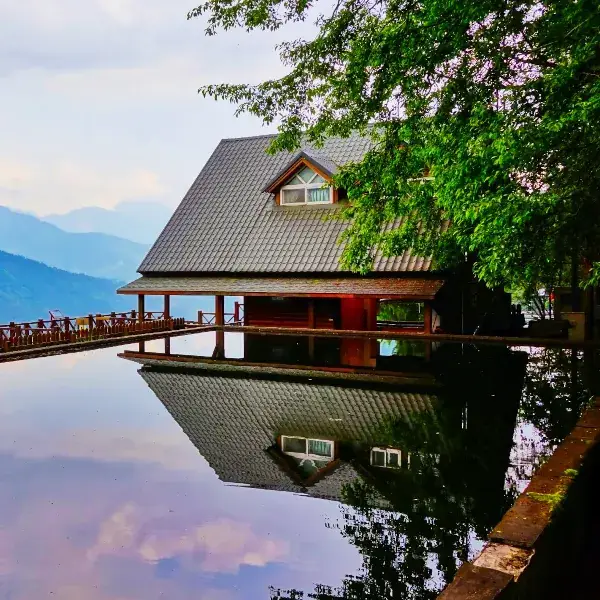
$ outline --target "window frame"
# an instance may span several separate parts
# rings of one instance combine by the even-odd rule
[[[309,165],[303,165],[303,168],[309,168],[314,174],[308,182],[301,184],[291,184],[283,185],[280,189],[280,205],[285,206],[322,205],[333,204],[333,186],[321,175]],[[308,201],[308,189],[329,189],[329,200],[325,201],[311,202]],[[294,190],[297,189],[304,189],[304,202],[285,202],[284,199],[286,190]],[[312,183],[316,177],[320,177],[325,180],[325,183]],[[295,176],[296,178],[301,169],[295,172],[288,180],[292,180]]]
[[[402,451],[398,449],[394,448],[372,447],[370,451],[369,457],[371,466],[378,468],[382,468],[398,470],[402,468]],[[384,454],[385,458],[384,465],[380,465],[374,464],[373,459],[373,452],[378,452]],[[389,463],[389,455],[398,455],[398,466],[391,466]],[[408,464],[410,467],[410,456],[408,456]]]
[[[324,460],[329,459],[329,461],[334,460],[335,454],[335,440],[329,440],[313,438],[308,438],[301,436],[291,436],[281,435],[281,451],[285,454],[299,459],[318,460]],[[312,441],[329,443],[331,448],[330,455],[328,456],[310,454],[308,451],[309,447],[309,441]],[[303,439],[305,442],[306,453],[302,453],[286,451],[285,448],[285,439],[295,439],[293,440]]]

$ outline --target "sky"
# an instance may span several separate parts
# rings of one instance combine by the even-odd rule
[[[205,36],[202,20],[186,21],[187,12],[198,3],[194,0],[0,0],[0,205],[40,215],[65,212],[85,206],[111,208],[124,201],[157,201],[175,207],[221,138],[270,133],[256,117],[234,117],[234,105],[203,98],[196,92],[202,84],[222,82],[255,83],[285,73],[274,46],[284,39],[312,35],[312,24],[295,24],[276,33],[233,31],[210,37]]]

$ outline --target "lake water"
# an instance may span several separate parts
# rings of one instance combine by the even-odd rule
[[[0,364],[0,600],[51,598],[62,600],[188,599],[221,600],[288,598],[431,598],[453,577],[459,564],[479,552],[487,534],[527,484],[534,470],[571,429],[590,394],[591,382],[586,379],[586,356],[571,350],[472,346],[253,336],[227,334],[223,344],[211,332],[136,345]]]

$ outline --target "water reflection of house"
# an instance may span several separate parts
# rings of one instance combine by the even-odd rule
[[[148,359],[136,359],[144,365],[140,374],[222,481],[267,489],[295,492],[328,499],[341,499],[343,486],[370,471],[384,468],[407,469],[409,464],[408,453],[402,448],[389,449],[384,445],[386,423],[400,419],[409,425],[417,414],[426,413],[435,420],[436,396],[422,391],[400,391],[389,386],[375,387],[336,385],[278,378],[244,377],[207,372],[203,369],[185,368],[165,368],[165,362]]]

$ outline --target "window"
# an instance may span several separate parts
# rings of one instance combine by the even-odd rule
[[[334,451],[334,442],[327,440],[310,439],[306,438],[281,436],[282,450],[287,455],[302,459],[317,460],[325,458],[329,459],[333,459]]]
[[[371,453],[371,466],[398,469],[402,467],[402,454],[400,450],[389,448],[372,448]],[[410,456],[408,459],[408,463],[410,466]]]
[[[324,178],[308,167],[305,166],[292,177],[281,189],[281,205],[288,205],[311,204],[328,204],[333,202],[333,190],[331,186],[326,186],[327,183]]]

